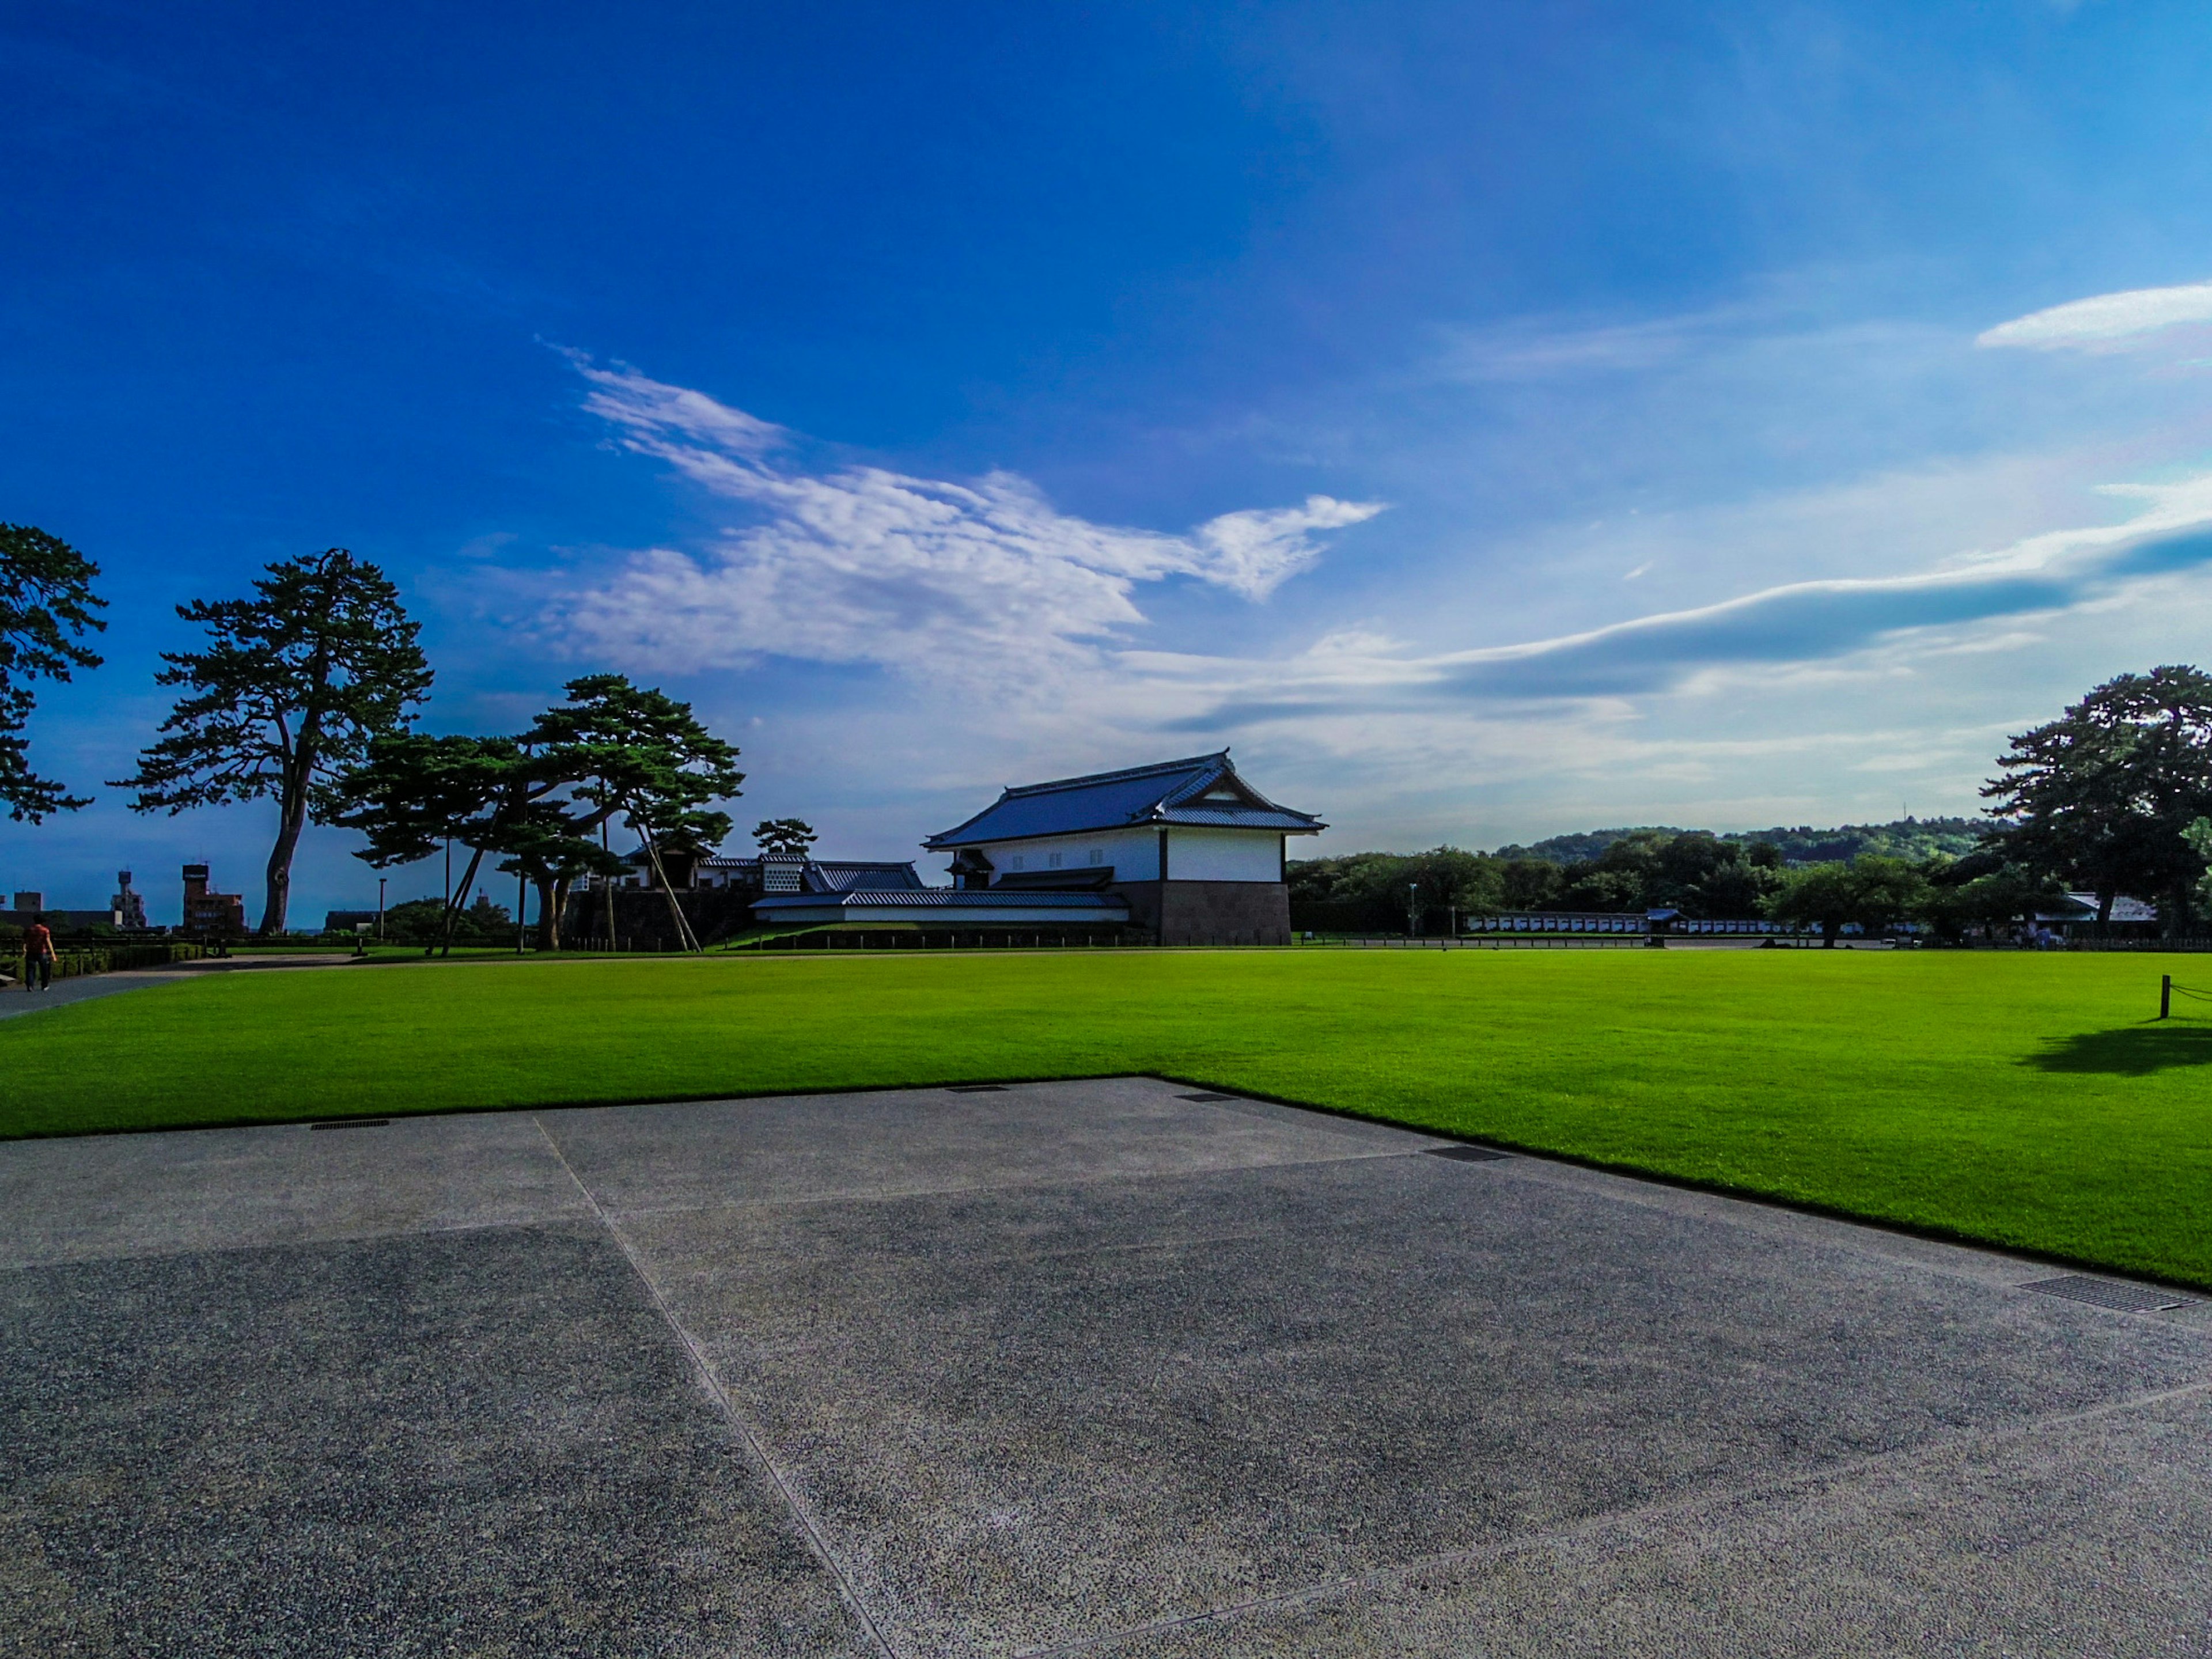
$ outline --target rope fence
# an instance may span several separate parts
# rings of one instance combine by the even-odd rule
[[[2202,1002],[2212,1003],[2212,988],[2187,987],[2176,984],[2171,975],[2162,975],[2159,1018],[2162,1020],[2171,1018],[2172,1000],[2176,994]]]

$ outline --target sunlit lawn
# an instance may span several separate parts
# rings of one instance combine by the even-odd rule
[[[2212,1285],[2212,1022],[2153,1022],[2161,970],[2188,982],[2197,957],[1677,950],[1664,952],[1159,951],[488,961],[237,973],[68,1006],[0,1024],[0,1134],[278,1119],[1153,1071]]]

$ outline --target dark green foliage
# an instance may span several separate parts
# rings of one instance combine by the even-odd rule
[[[370,845],[357,855],[378,868],[421,859],[447,837],[471,849],[459,891],[469,891],[486,856],[503,859],[496,867],[530,881],[539,892],[538,944],[557,950],[563,914],[574,884],[586,875],[617,875],[626,867],[605,847],[605,827],[619,815],[641,837],[655,860],[697,857],[730,832],[732,821],[708,804],[738,793],[737,750],[708,733],[687,705],[616,675],[592,675],[568,683],[567,702],[544,712],[520,737],[427,737],[402,733],[378,739],[332,792],[333,819],[367,836]]]
[[[744,775],[736,768],[739,750],[709,733],[688,705],[654,689],[637,688],[623,675],[603,674],[582,677],[565,686],[568,701],[540,716],[523,741],[558,772],[574,805],[565,811],[562,848],[571,874],[581,867],[580,842],[618,813],[639,837],[667,901],[678,935],[697,947],[671,887],[666,862],[672,857],[688,861],[707,854],[732,831],[732,820],[711,803],[737,797]],[[532,871],[544,891],[565,902],[567,877],[542,865]],[[557,943],[558,908],[547,925]]]
[[[202,652],[165,653],[158,684],[186,687],[133,776],[117,784],[137,791],[133,811],[174,814],[189,808],[274,797],[279,805],[279,830],[267,865],[266,903],[258,932],[267,938],[284,932],[292,859],[304,826],[334,811],[333,785],[364,757],[374,738],[402,730],[428,693],[432,674],[394,586],[378,567],[335,549],[270,565],[248,599],[194,602],[178,608],[181,618],[206,627],[210,642]]]
[[[1778,879],[1772,866],[1753,863],[1746,843],[1703,832],[1638,830],[1612,841],[1594,858],[1563,868],[1559,890],[1539,908],[1559,911],[1638,912],[1670,908],[1692,918],[1747,918],[1756,915]]]
[[[62,784],[35,774],[28,765],[25,731],[36,703],[33,684],[41,679],[67,683],[76,670],[97,667],[102,659],[82,642],[87,634],[106,627],[94,613],[106,604],[91,591],[99,568],[68,544],[33,526],[0,524],[0,799],[14,819],[37,823],[51,813],[82,808],[90,798],[69,796]]]
[[[2193,889],[2206,866],[2205,856],[2187,837],[2190,825],[2212,811],[2212,677],[2189,665],[2166,665],[2106,681],[2053,721],[2013,738],[1999,763],[2004,773],[1983,789],[2002,826],[1996,842],[2008,861],[2034,873],[2058,878],[2098,894],[2100,921],[2118,892],[2161,898],[2170,932],[2188,930]]]
[[[1956,942],[1970,927],[2002,930],[2065,904],[2065,894],[2056,878],[2007,866],[1994,853],[1985,852],[1957,861],[1936,860],[1923,869],[1928,885],[1915,917],[1930,926],[1940,939]]]
[[[1855,923],[1869,934],[1880,934],[1900,921],[1922,917],[1928,908],[1933,890],[1923,870],[1904,860],[1863,854],[1849,863],[1835,862],[1810,866],[1790,872],[1767,902],[1767,914],[1776,920],[1820,928],[1825,945],[1832,948],[1844,925]]]
[[[1613,844],[1632,836],[1671,836],[1686,833],[1682,829],[1668,826],[1644,826],[1561,834],[1528,845],[1512,844],[1498,848],[1498,858],[1537,860],[1561,866],[1595,861]]]
[[[817,833],[804,821],[794,817],[777,820],[763,820],[754,828],[752,836],[758,849],[763,854],[805,856],[817,838]]]
[[[1978,845],[1988,826],[1971,818],[1942,817],[1899,819],[1885,824],[1847,824],[1831,829],[1801,826],[1729,832],[1717,838],[1742,846],[1753,864],[1763,867],[1843,860],[1867,853],[1923,860],[1938,854],[1963,856]],[[1560,866],[1595,862],[1612,844],[1635,836],[1674,837],[1696,832],[1656,826],[1581,832],[1551,837],[1527,846],[1512,845],[1498,848],[1498,857],[1540,859]]]
[[[393,906],[385,913],[383,938],[389,943],[423,945],[447,944],[445,901],[437,897],[427,897]],[[507,909],[480,894],[472,905],[456,908],[449,943],[468,945],[512,945],[514,941],[514,921]]]
[[[1288,867],[1293,927],[1317,931],[1404,933],[1417,918],[1419,932],[1442,931],[1450,925],[1447,911],[1468,912],[1500,907],[1505,884],[1499,861],[1486,855],[1443,846],[1413,856],[1369,852],[1336,859],[1296,861]]]

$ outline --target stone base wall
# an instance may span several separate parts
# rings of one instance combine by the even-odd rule
[[[1287,886],[1284,883],[1184,881],[1117,883],[1115,889],[1129,904],[1133,922],[1153,933],[1160,945],[1289,945],[1291,937]]]

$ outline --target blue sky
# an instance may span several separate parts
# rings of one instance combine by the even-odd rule
[[[52,4],[1,19],[0,519],[41,525],[97,559],[112,607],[106,666],[46,698],[33,757],[78,787],[122,775],[161,714],[155,653],[188,643],[175,604],[238,592],[266,561],[345,544],[399,580],[439,667],[434,728],[515,729],[573,673],[613,665],[690,696],[747,755],[740,817],[805,816],[836,854],[900,856],[1008,783],[1230,744],[1261,787],[1334,824],[1323,849],[1498,842],[1606,823],[1744,826],[1971,810],[2002,739],[2114,672],[2203,657],[2212,613],[2212,151],[2204,102],[2212,26],[2186,4],[1391,6],[655,7]],[[0,883],[90,906],[126,863],[166,911],[186,856],[253,896],[274,813],[265,805],[139,820],[107,788],[92,810],[39,828],[0,823]],[[301,914],[374,895],[344,836],[313,833],[296,878]]]

